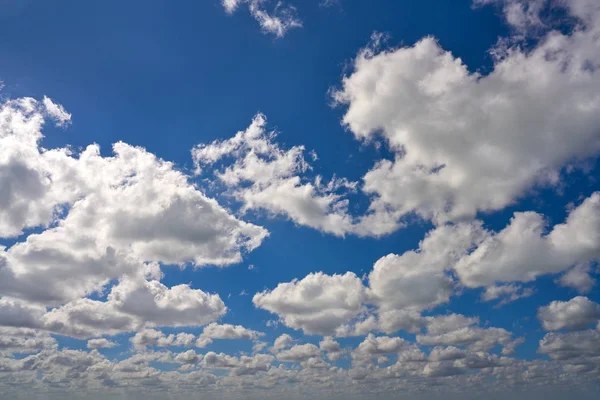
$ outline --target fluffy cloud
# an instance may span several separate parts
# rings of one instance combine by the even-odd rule
[[[569,330],[579,330],[584,329],[597,322],[600,318],[600,305],[590,300],[587,297],[579,296],[565,302],[561,301],[553,301],[547,306],[540,308],[538,312],[538,318],[541,322],[544,329],[550,331],[566,329]]]
[[[401,349],[409,345],[402,338],[383,336],[377,337],[370,333],[358,346],[353,352],[352,355],[353,359],[358,360],[375,358],[379,356],[394,353],[399,353]]]
[[[319,344],[320,350],[326,352],[328,357],[330,361],[335,361],[339,359],[342,353],[342,349],[339,343],[331,337],[327,336]]]
[[[296,8],[290,5],[285,5],[279,1],[269,10],[265,6],[271,0],[221,0],[222,4],[225,10],[228,14],[232,14],[243,4],[248,6],[249,11],[252,16],[259,24],[263,32],[274,35],[279,38],[283,37],[289,30],[302,27],[302,21],[297,17]]]
[[[251,330],[239,325],[221,324],[211,323],[204,328],[202,336],[213,339],[238,339],[255,340],[264,335],[264,333]]]
[[[483,301],[492,301],[500,299],[499,305],[503,305],[517,300],[523,298],[533,295],[534,291],[532,288],[523,288],[522,286],[513,284],[507,284],[505,285],[496,285],[487,287],[481,297]]]
[[[349,233],[364,236],[377,236],[391,232],[397,228],[399,224],[390,219],[385,209],[375,210],[359,217],[349,215],[347,194],[355,190],[356,184],[344,178],[333,177],[329,182],[324,182],[320,175],[311,180],[303,176],[312,168],[305,158],[303,146],[295,146],[287,150],[283,149],[274,141],[276,134],[266,130],[266,117],[258,113],[247,130],[238,132],[233,138],[208,144],[199,144],[191,151],[198,175],[207,167],[211,167],[216,176],[230,191],[233,196],[242,203],[242,211],[255,210],[265,210],[272,214],[286,216],[296,223],[339,236],[343,236]]]
[[[139,350],[144,350],[148,347],[166,347],[170,346],[177,347],[189,347],[195,342],[195,335],[183,333],[175,334],[171,334],[167,336],[162,332],[154,329],[147,329],[135,334],[130,340],[134,347]]]
[[[600,254],[600,193],[593,194],[580,205],[570,212],[566,221],[562,224],[555,225],[547,235],[547,222],[543,216],[534,212],[515,213],[509,225],[498,233],[491,233],[469,254],[464,257],[456,264],[455,269],[462,282],[469,287],[492,285],[497,282],[530,281],[541,275],[561,272],[574,265],[597,259]]]
[[[512,334],[506,330],[501,328],[482,328],[478,326],[479,318],[470,318],[457,314],[452,314],[447,316],[427,317],[428,324],[426,333],[417,335],[416,339],[419,344],[426,345],[430,345],[463,346],[472,351],[488,351],[498,345],[502,346],[504,355],[513,353],[516,346],[523,341],[519,339],[513,339]]]
[[[54,332],[79,337],[92,337],[102,335],[108,335],[139,330],[144,327],[163,326],[195,326],[207,324],[221,317],[228,310],[218,295],[212,295],[185,285],[180,285],[169,288],[157,281],[135,280],[125,279],[111,289],[106,302],[87,299],[79,299],[52,310],[43,316],[43,327]]]
[[[557,283],[565,287],[569,287],[575,289],[580,293],[584,294],[590,292],[595,284],[596,284],[596,280],[591,276],[591,267],[589,263],[586,263],[575,266],[561,276]]]
[[[75,156],[68,148],[47,150],[40,147],[41,131],[46,114],[62,122],[68,119],[63,109],[47,98],[42,103],[26,98],[3,103],[0,109],[0,179],[4,188],[0,201],[0,238],[20,235],[26,228],[54,226],[0,251],[0,293],[46,304],[60,304],[101,290],[110,280],[117,279],[123,274],[136,275],[148,273],[146,262],[159,262],[167,264],[226,265],[240,261],[243,252],[256,248],[268,233],[263,228],[238,220],[188,182],[187,176],[176,170],[172,164],[162,160],[140,148],[121,143],[113,145],[114,157],[101,157],[98,146],[91,145]]]
[[[365,290],[361,280],[353,273],[349,272],[343,275],[327,275],[323,273],[313,273],[300,280],[279,284],[275,289],[256,294],[252,299],[255,306],[277,314],[285,325],[295,329],[301,329],[310,334],[332,335],[336,328],[352,319],[361,311],[365,297]]]
[[[294,339],[289,335],[287,334],[283,334],[281,335],[275,339],[273,346],[271,347],[271,351],[276,352],[292,346],[294,342]]]
[[[294,362],[305,361],[313,357],[316,357],[320,355],[320,349],[316,346],[312,344],[305,344],[301,345],[295,345],[289,349],[280,351],[277,355],[277,359],[281,361],[290,362]]]
[[[588,330],[587,331],[573,332],[564,334],[558,333],[549,333],[539,342],[539,352],[557,360],[570,360],[582,357],[596,357],[600,356],[600,331]]]
[[[417,251],[408,251],[401,255],[389,255],[378,260],[369,276],[369,294],[383,310],[406,309],[413,309],[417,310],[426,309],[448,301],[454,287],[453,280],[446,270],[460,259],[485,233],[479,224],[462,224],[454,226],[442,226],[430,232],[421,242]]]
[[[117,347],[117,343],[111,341],[106,339],[107,338],[97,338],[99,339],[94,339],[88,340],[87,344],[87,348],[90,349],[113,348],[112,347]]]
[[[597,93],[600,88],[599,53],[600,10],[594,0],[553,2],[581,21],[571,32],[550,31],[542,36],[537,45],[497,48],[494,67],[489,74],[471,73],[461,59],[442,49],[435,39],[428,36],[412,46],[381,50],[378,42],[357,54],[351,74],[343,79],[341,88],[333,94],[338,103],[348,105],[342,121],[359,140],[372,140],[381,135],[395,155],[394,160],[381,160],[364,177],[363,190],[376,196],[371,209],[386,207],[394,210],[398,218],[413,213],[437,223],[474,216],[477,212],[499,210],[512,203],[533,187],[540,185],[554,185],[560,182],[562,169],[576,161],[596,156],[600,150],[598,100]],[[529,24],[542,9],[531,6],[541,1],[505,1],[509,5],[530,5],[510,23]]]
[[[36,330],[24,328],[12,328],[0,327],[0,355],[11,355],[16,353],[25,354],[36,353],[43,350],[49,350],[56,349],[58,345],[55,339],[45,333],[40,332]]]

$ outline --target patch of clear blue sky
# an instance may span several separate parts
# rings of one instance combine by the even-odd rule
[[[507,30],[494,7],[473,10],[469,0],[377,0],[342,0],[340,6],[321,8],[318,0],[294,1],[305,27],[291,31],[281,40],[261,33],[255,21],[245,11],[226,16],[218,0],[36,1],[1,0],[0,4],[0,78],[5,84],[3,96],[50,96],[73,113],[73,125],[67,130],[46,127],[45,147],[99,143],[105,156],[110,154],[110,144],[120,140],[143,147],[184,169],[191,168],[190,150],[194,144],[228,137],[247,127],[257,111],[267,114],[269,126],[280,131],[279,141],[289,146],[302,144],[319,154],[314,173],[359,179],[386,151],[360,145],[339,123],[344,109],[331,109],[327,90],[339,83],[345,68],[374,31],[388,33],[390,46],[410,45],[424,36],[434,35],[444,48],[462,58],[471,71],[489,72],[493,63],[487,51]],[[315,271],[368,273],[378,257],[414,248],[431,225],[421,222],[381,239],[337,238],[281,220],[249,216],[251,220],[267,227],[272,234],[259,249],[248,255],[243,263],[226,269],[208,268],[199,270],[165,267],[167,285],[191,283],[193,287],[220,294],[230,310],[223,321],[267,332],[269,341],[284,331],[301,338],[301,334],[282,327],[267,329],[263,323],[274,316],[252,307],[251,294]],[[451,311],[480,316],[482,320],[527,336],[527,343],[519,348],[518,356],[533,357],[542,333],[534,311],[551,300],[571,298],[576,293],[556,286],[551,278],[536,281],[536,295],[500,309],[479,301],[480,291],[469,291],[435,312]],[[550,189],[539,191],[501,212],[482,216],[488,226],[497,230],[505,225],[514,211],[539,210],[556,222],[564,220],[566,204],[592,192],[597,184],[582,176],[570,177],[562,194]],[[207,349],[219,351],[250,350],[249,343],[217,341]],[[61,344],[80,349],[86,343],[60,337]],[[116,357],[128,348],[123,345],[104,351]],[[598,289],[589,296],[598,301]],[[251,263],[258,268],[252,271],[247,268]],[[251,296],[239,296],[243,289]],[[121,343],[129,335],[119,335]],[[202,329],[188,329],[197,334]]]

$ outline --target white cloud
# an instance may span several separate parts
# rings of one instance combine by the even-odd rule
[[[292,346],[294,342],[294,339],[289,335],[287,334],[283,334],[281,335],[275,339],[274,343],[271,349],[274,353]]]
[[[135,331],[144,327],[165,326],[194,326],[203,325],[218,319],[228,310],[218,295],[211,295],[197,289],[192,289],[187,285],[180,285],[169,288],[157,281],[133,280],[124,279],[113,288],[105,302],[88,299],[79,299],[52,310],[43,316],[43,324],[44,328],[57,333],[80,337],[92,337],[102,335],[113,335],[118,333]]]
[[[21,328],[14,328],[0,327],[0,355],[10,355],[16,353],[27,354],[36,353],[42,350],[49,350],[56,349],[58,346],[56,340],[47,334],[33,329]]]
[[[267,371],[274,360],[274,356],[263,354],[258,354],[251,357],[246,356],[236,357],[221,353],[207,352],[203,358],[203,367],[211,369],[231,369],[231,375],[235,376],[254,375],[259,372]]]
[[[255,306],[277,314],[286,326],[296,329],[302,329],[305,333],[329,335],[334,334],[336,328],[352,319],[361,311],[365,297],[365,289],[360,279],[352,271],[342,275],[327,275],[323,273],[313,273],[300,280],[294,280],[288,283],[280,283],[275,289],[256,294],[252,299]]]
[[[339,343],[331,337],[327,336],[319,344],[320,350],[326,352],[329,360],[334,361],[338,360],[341,357],[342,349]]]
[[[587,330],[586,331],[572,332],[563,334],[561,333],[549,333],[539,342],[539,352],[557,360],[569,360],[581,357],[596,357],[600,356],[600,331]]]
[[[203,357],[202,355],[198,354],[193,350],[188,350],[188,351],[181,353],[179,353],[176,357],[175,355],[174,361],[181,363],[186,365],[195,364],[201,361]]]
[[[576,289],[580,293],[584,294],[590,292],[595,284],[596,284],[596,280],[590,275],[591,267],[589,263],[583,263],[585,264],[580,264],[572,268],[565,273],[558,279],[557,283],[562,286]]]
[[[531,288],[523,288],[522,286],[513,284],[507,284],[505,285],[496,285],[487,287],[481,297],[483,301],[492,301],[500,299],[502,300],[497,305],[503,305],[517,300],[523,298],[528,297],[534,294],[534,290]]]
[[[547,235],[547,220],[541,215],[534,212],[515,213],[509,225],[498,233],[489,233],[473,252],[463,258],[455,265],[455,269],[462,283],[470,287],[493,285],[497,282],[531,281],[540,275],[558,273],[567,269],[573,265],[595,260],[600,254],[600,193],[593,194],[580,205],[570,212],[565,223],[556,225]]]
[[[424,345],[435,345],[458,346],[465,347],[472,351],[488,351],[498,345],[502,346],[504,355],[513,353],[515,348],[518,344],[522,343],[522,339],[513,339],[512,334],[505,329],[492,327],[488,328],[482,328],[478,326],[479,318],[470,318],[457,314],[452,314],[447,316],[426,317],[428,323],[426,333],[417,335],[416,339],[417,343]]]
[[[400,352],[402,348],[409,345],[402,338],[383,336],[377,337],[370,333],[358,346],[353,353],[353,358],[359,358],[367,356],[371,357]]]
[[[244,0],[222,0],[222,4],[225,9],[226,13],[233,13],[239,6],[243,1]]]
[[[264,333],[251,330],[239,325],[221,324],[211,323],[204,328],[202,335],[214,339],[240,339],[255,340],[264,335]]]
[[[302,27],[302,22],[297,16],[296,8],[290,5],[285,5],[280,1],[275,2],[275,5],[269,9],[265,6],[272,0],[222,0],[222,4],[225,10],[228,14],[232,14],[243,4],[247,5],[251,15],[259,24],[263,32],[274,35],[279,38],[283,37],[289,30]]]
[[[301,345],[296,345],[287,350],[283,350],[277,353],[277,359],[281,361],[290,362],[296,362],[305,361],[313,357],[316,357],[320,355],[320,351],[318,347],[312,344],[305,344]]]
[[[391,254],[378,260],[369,276],[369,294],[382,310],[409,309],[420,310],[429,308],[448,301],[454,289],[454,284],[453,280],[446,270],[455,263],[483,236],[484,232],[479,223],[440,227],[428,233],[426,237],[419,243],[419,249],[415,251],[408,251],[400,255]]]
[[[542,307],[538,310],[538,318],[541,322],[544,329],[549,331],[566,329],[571,330],[579,330],[587,328],[596,323],[600,320],[600,305],[590,300],[587,297],[579,296],[565,302],[561,301],[553,301],[548,306]]]
[[[62,105],[55,103],[48,97],[44,96],[43,100],[43,104],[48,115],[49,116],[56,121],[57,126],[65,127],[71,123],[71,119],[72,115],[66,111]]]
[[[503,10],[505,17],[507,23],[521,34],[526,34],[532,31],[540,30],[546,26],[542,19],[541,13],[548,4],[548,0],[473,0],[473,5],[480,6],[494,4],[502,5]]]
[[[87,349],[91,349],[112,348],[117,346],[117,343],[111,341],[106,339],[107,338],[97,338],[99,339],[94,339],[88,340],[87,345]]]
[[[297,224],[311,227],[318,230],[340,236],[355,234],[362,236],[378,236],[394,231],[399,225],[390,219],[386,209],[375,210],[358,217],[350,216],[348,194],[356,189],[356,183],[343,178],[334,177],[328,182],[324,182],[322,177],[318,176],[311,180],[303,177],[312,167],[304,156],[304,146],[295,146],[287,150],[283,149],[275,142],[276,133],[266,131],[266,116],[259,114],[254,117],[250,126],[229,139],[195,146],[192,151],[192,155],[198,175],[208,166],[235,198],[242,203],[242,212],[253,210],[264,210],[274,215],[284,215]]]
[[[15,237],[28,228],[54,226],[0,251],[0,294],[48,304],[60,304],[98,291],[111,280],[118,279],[124,274],[137,275],[146,273],[144,262],[160,262],[166,264],[218,265],[223,266],[241,261],[242,254],[259,246],[268,233],[263,228],[238,220],[188,182],[188,177],[174,168],[173,164],[164,161],[138,147],[117,142],[113,147],[114,157],[101,157],[98,146],[92,144],[76,156],[68,149],[44,150],[39,145],[45,112],[37,101],[26,98],[4,102],[0,109],[0,184],[10,190],[3,190],[0,199],[0,237]]]
[[[561,170],[568,165],[577,166],[577,161],[596,156],[600,151],[600,136],[597,127],[600,123],[598,92],[600,85],[598,33],[600,29],[600,12],[592,0],[564,2],[567,12],[583,20],[570,34],[554,30],[544,35],[535,46],[511,47],[500,53],[490,74],[471,73],[461,59],[442,49],[437,41],[430,37],[420,40],[413,46],[382,50],[375,45],[360,52],[354,61],[353,71],[343,79],[341,88],[333,94],[338,103],[348,105],[342,121],[358,139],[372,140],[381,135],[395,155],[394,160],[381,160],[364,177],[363,190],[376,196],[371,208],[389,207],[398,218],[414,213],[438,223],[475,216],[477,212],[499,210],[513,203],[534,186],[559,184]]]
[[[137,350],[144,350],[148,347],[167,347],[171,346],[176,347],[189,347],[193,345],[195,341],[195,336],[191,334],[182,333],[166,335],[160,331],[152,329],[146,329],[137,333],[129,340]]]

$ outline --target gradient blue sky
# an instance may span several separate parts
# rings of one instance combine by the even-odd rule
[[[292,396],[337,397],[349,386],[359,397],[408,395],[435,396],[438,388],[463,398],[481,393],[481,382],[496,379],[498,398],[511,398],[502,388],[537,393],[558,380],[560,388],[580,387],[582,398],[597,389],[600,369],[600,315],[597,260],[600,253],[600,225],[594,217],[598,209],[597,158],[599,154],[598,99],[592,91],[600,86],[599,39],[561,44],[567,59],[588,62],[578,70],[589,74],[584,83],[569,65],[548,85],[541,70],[513,88],[508,77],[485,81],[511,53],[495,58],[492,53],[508,48],[533,59],[536,50],[547,44],[552,31],[562,29],[565,38],[590,35],[600,30],[600,10],[594,0],[495,0],[377,1],[341,0],[333,2],[256,0],[242,1],[229,14],[220,1],[34,1],[0,0],[0,94],[5,112],[27,113],[9,102],[29,96],[39,101],[33,113],[47,119],[39,149],[72,148],[74,160],[88,144],[99,144],[102,157],[112,156],[111,144],[122,141],[170,162],[201,192],[219,202],[233,216],[270,232],[255,249],[241,251],[241,259],[220,267],[185,261],[179,266],[160,258],[139,258],[140,262],[157,261],[164,275],[159,280],[168,288],[183,284],[220,297],[228,312],[199,322],[163,324],[146,314],[135,328],[110,333],[99,323],[96,334],[72,334],[64,324],[79,323],[71,314],[58,329],[44,316],[5,318],[29,308],[43,307],[45,313],[67,307],[76,298],[44,303],[34,299],[19,283],[0,285],[7,312],[0,314],[5,338],[26,337],[16,329],[33,329],[29,334],[48,338],[49,345],[0,349],[10,367],[0,374],[0,387],[9,399],[44,394],[66,396],[99,391],[135,398],[146,390],[120,374],[117,364],[146,353],[155,357],[144,366],[152,373],[206,374],[216,378],[201,389],[168,386],[172,376],[163,375],[149,393],[187,396],[187,391],[239,398]],[[273,205],[244,209],[244,200],[231,194],[249,187],[224,184],[213,174],[243,157],[243,152],[204,166],[199,176],[190,150],[199,145],[216,147],[247,128],[259,112],[267,117],[265,130],[277,132],[274,142],[282,153],[301,145],[311,170],[293,169],[304,186],[319,176],[358,182],[355,190],[342,187],[337,191],[349,201],[347,213],[358,222],[381,193],[366,193],[364,175],[382,160],[398,160],[417,151],[394,136],[403,130],[420,144],[421,162],[438,150],[441,170],[448,170],[464,143],[488,142],[501,147],[509,166],[496,159],[493,168],[531,174],[520,183],[501,189],[504,177],[484,191],[488,203],[506,195],[508,199],[491,208],[475,203],[475,213],[455,214],[449,208],[432,218],[426,205],[400,213],[405,204],[398,193],[418,193],[418,187],[399,184],[383,218],[398,225],[380,234],[357,234],[352,226],[341,234],[300,221],[297,215]],[[450,263],[441,269],[453,282],[449,298],[418,305],[384,298],[395,290],[375,293],[368,276],[383,256],[415,250],[431,230],[472,224],[480,220],[494,246],[504,253],[470,260],[472,268],[484,268],[476,277]],[[322,307],[327,314],[327,298],[312,305],[309,293],[297,302],[273,291],[277,286],[321,272],[327,277],[353,273],[370,294],[344,323],[352,325],[373,315],[383,319],[383,309],[418,313],[423,323],[419,330],[371,328],[353,336],[314,331],[287,318],[294,308],[312,308],[303,317],[316,319],[314,308]],[[482,80],[449,93],[443,107],[430,98],[411,98],[411,78],[440,55],[427,48],[420,60],[409,51],[427,40],[461,60],[467,70],[460,80]],[[486,329],[499,328],[519,342],[514,353],[501,353],[507,341],[479,348],[476,339],[444,339],[432,345],[416,339],[426,335],[434,318],[456,314],[479,318],[478,322],[445,330],[451,334],[473,328],[484,339],[495,335]],[[494,235],[510,224],[515,212],[535,212],[547,219],[541,240],[583,206],[585,226],[572,223],[566,237],[579,242],[541,247],[526,234],[532,225],[525,221],[508,245]],[[208,346],[137,345],[134,339],[145,329],[199,336],[209,322],[265,334],[250,338],[215,338]],[[473,129],[449,127],[455,139],[427,142],[430,117],[448,108],[456,114],[447,123],[479,121],[478,101],[493,98],[493,93],[516,105]],[[205,357],[186,369],[171,359],[188,350],[236,357],[269,354],[269,366],[244,377],[257,384],[252,389],[231,371],[239,367],[210,365]],[[113,365],[102,380],[83,367],[75,377],[67,367],[54,369],[44,363],[68,349],[79,350],[63,357],[85,357],[89,339],[105,337],[116,345],[98,350]],[[404,348],[420,348],[429,360],[402,367],[400,350],[369,352],[390,359],[379,364],[360,359],[358,347],[370,333],[385,340],[404,339]],[[337,359],[321,344],[321,353],[285,362],[272,343],[284,333],[294,338],[294,345],[319,344],[325,336],[333,336],[343,349]],[[16,227],[23,233],[0,232],[0,251],[7,253],[34,235],[56,226],[86,194],[80,194],[50,220]],[[568,358],[559,350],[539,350],[549,334],[588,345]],[[302,24],[279,34],[259,25],[255,10],[286,20],[292,16]],[[89,290],[80,297],[106,303],[122,275],[112,274],[101,291]],[[452,67],[444,64],[438,77],[424,72],[420,82],[453,86]],[[360,86],[359,73],[375,66],[374,59],[383,62],[373,79],[380,84],[378,91]],[[448,196],[459,204],[462,192],[479,189],[474,164],[466,183]],[[281,369],[299,372],[294,385],[281,381],[266,386],[267,378]],[[430,354],[434,346],[458,348],[464,354],[448,362]],[[517,169],[522,156],[511,159],[512,153],[528,152],[541,166],[533,172]],[[496,358],[484,367],[466,367],[458,362],[469,357]],[[448,200],[442,190],[421,193],[422,204]],[[440,252],[473,254],[483,242],[477,240],[463,249],[434,249]],[[568,102],[577,98],[590,109],[578,114],[562,103],[561,96]],[[0,165],[8,172],[13,153],[0,147]],[[325,374],[305,366],[310,360],[330,363]],[[483,295],[491,286],[507,292],[488,302]],[[403,278],[381,277],[383,282],[404,291]],[[5,270],[15,271],[30,268],[8,257]],[[10,216],[18,193],[0,205]],[[361,140],[358,126],[372,123],[375,128]],[[29,369],[17,363],[37,357],[40,366]],[[404,124],[405,110],[416,106],[414,121]],[[414,286],[438,280],[440,271],[415,282]],[[370,95],[365,113],[350,111]],[[254,295],[263,291],[271,306],[261,306]],[[389,189],[402,180],[400,174],[381,184]],[[382,57],[406,52],[408,61],[388,59]],[[416,72],[395,74],[414,61]],[[192,213],[188,215],[200,226],[211,223]],[[456,388],[451,381],[457,377],[469,381]],[[568,272],[577,283],[560,283]],[[314,380],[320,375],[331,379],[330,385]],[[42,101],[46,95],[63,114]],[[547,268],[546,256],[561,265]],[[265,342],[264,349],[252,352],[256,342]],[[565,123],[545,125],[555,116]],[[539,380],[532,378],[533,371],[544,371]],[[525,280],[523,268],[536,272]],[[351,377],[365,370],[366,380]],[[394,366],[395,379],[384,378]],[[147,230],[142,217],[137,232]],[[42,269],[52,281],[52,267]],[[383,33],[384,40],[374,39],[373,32]],[[574,249],[587,240],[586,251]],[[336,104],[335,93],[347,95]],[[428,291],[415,286],[415,296]],[[101,231],[104,219],[91,229]],[[343,83],[352,81],[355,92]]]

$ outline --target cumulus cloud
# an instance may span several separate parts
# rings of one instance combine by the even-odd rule
[[[352,319],[361,311],[365,297],[365,289],[360,279],[352,271],[342,275],[327,275],[323,273],[316,273],[310,274],[301,280],[296,280],[286,283],[281,283],[274,289],[258,293],[252,298],[255,306],[277,314],[286,326],[296,329],[300,329],[309,334],[317,334],[330,335],[334,334],[336,328]]]
[[[279,1],[275,2],[274,6],[267,8],[268,3],[272,0],[222,0],[222,5],[228,14],[232,14],[242,5],[247,5],[249,11],[251,15],[259,24],[263,32],[274,35],[279,38],[283,37],[289,30],[302,27],[302,21],[298,18],[296,8],[291,5],[286,5]]]
[[[370,208],[390,208],[398,218],[414,213],[435,223],[472,217],[479,212],[499,210],[513,203],[533,187],[559,184],[563,168],[597,155],[600,150],[598,90],[600,86],[598,32],[600,28],[600,12],[594,0],[552,2],[580,21],[570,32],[552,30],[542,35],[535,46],[511,46],[497,52],[493,68],[487,75],[470,71],[460,58],[443,49],[434,38],[427,37],[408,47],[381,49],[379,41],[360,52],[354,61],[353,70],[343,80],[334,97],[337,102],[347,106],[343,121],[356,138],[367,141],[382,137],[395,154],[392,160],[381,160],[363,178],[363,190],[376,196]],[[510,23],[531,25],[538,14],[540,1],[504,1],[510,7],[516,5],[522,11]]]
[[[455,269],[462,283],[470,287],[492,285],[497,282],[532,281],[540,275],[558,273],[574,265],[598,259],[600,252],[599,242],[600,234],[600,193],[596,192],[582,202],[583,203],[571,211],[564,223],[555,225],[547,235],[547,220],[541,215],[534,212],[515,213],[508,226],[497,233],[491,233],[469,254],[460,259],[455,265]]]
[[[600,332],[592,330],[566,333],[549,333],[540,341],[538,351],[543,354],[547,355],[553,359],[560,360],[571,360],[584,357],[596,357],[600,356]]]
[[[138,147],[117,142],[113,147],[114,157],[102,157],[97,145],[89,146],[79,154],[73,154],[68,148],[45,150],[39,144],[45,115],[52,110],[53,118],[62,109],[48,99],[41,104],[32,98],[5,101],[0,108],[0,178],[3,189],[0,201],[0,237],[15,237],[28,228],[53,226],[7,248],[0,249],[0,294],[48,304],[60,304],[101,290],[108,282],[125,274],[133,275],[146,274],[147,262],[160,262],[166,264],[218,265],[223,266],[241,261],[242,253],[256,248],[268,234],[263,228],[241,221],[231,215],[215,201],[203,195],[188,179],[171,164]]]
[[[400,255],[391,254],[378,260],[369,276],[369,294],[383,310],[408,309],[420,310],[429,308],[448,301],[453,291],[454,285],[453,279],[446,270],[455,263],[485,234],[479,223],[440,227],[428,233],[420,243],[417,251],[408,251]]]
[[[590,300],[587,297],[579,296],[567,301],[553,301],[547,306],[541,307],[538,311],[538,318],[541,322],[544,329],[548,331],[563,330],[579,330],[587,328],[593,324],[597,323],[600,319],[600,305]]]
[[[290,362],[294,362],[305,361],[313,357],[316,357],[320,355],[320,349],[316,346],[312,344],[304,344],[300,345],[295,345],[289,349],[283,350],[277,353],[277,359],[281,361]]]
[[[294,339],[288,334],[282,334],[274,340],[273,346],[271,347],[271,351],[276,352],[287,348],[292,346],[294,342]]]
[[[102,156],[97,145],[92,145],[77,154],[68,148],[46,149],[40,146],[45,118],[53,119],[60,126],[67,126],[72,116],[61,106],[46,97],[41,102],[28,98],[4,101],[0,106],[0,185],[5,189],[0,196],[0,238],[14,238],[34,227],[36,231],[0,250],[0,325],[33,328],[76,337],[89,338],[163,326],[199,326],[216,320],[228,310],[219,297],[185,285],[177,285],[170,288],[162,284],[161,264],[200,267],[208,265],[226,266],[241,261],[243,254],[256,248],[268,234],[265,229],[238,219],[188,181],[188,176],[144,149],[119,142],[113,146],[113,156]],[[106,301],[87,299],[91,293],[103,295],[107,292]]]
[[[157,281],[135,280],[125,279],[111,289],[105,302],[86,298],[75,300],[52,310],[42,317],[43,328],[54,332],[79,337],[90,337],[136,331],[145,327],[166,326],[178,327],[203,325],[218,319],[228,310],[218,295],[209,294],[186,285],[179,285],[169,288]]]
[[[534,290],[531,288],[523,288],[522,286],[514,284],[507,284],[503,285],[496,285],[487,287],[481,296],[483,301],[492,301],[500,299],[499,305],[503,305],[517,300],[523,298],[528,297],[534,294]]]
[[[226,186],[234,197],[242,203],[242,213],[251,210],[265,210],[274,215],[283,215],[300,225],[308,226],[318,230],[340,236],[350,233],[365,236],[375,236],[387,233],[397,228],[397,224],[388,221],[385,211],[371,213],[357,217],[350,215],[348,210],[349,202],[346,195],[355,190],[356,184],[344,178],[333,177],[329,182],[325,182],[320,175],[311,180],[303,176],[313,167],[304,157],[304,146],[295,146],[289,149],[283,149],[275,142],[276,134],[266,130],[266,116],[257,114],[247,129],[239,132],[232,138],[195,146],[192,151],[192,155],[198,175],[210,166],[218,180]]]
[[[97,338],[99,339],[94,339],[88,340],[87,345],[87,349],[91,349],[112,348],[117,346],[117,343],[116,343],[105,338]]]
[[[556,282],[562,286],[572,288],[583,294],[590,292],[597,282],[591,275],[591,267],[589,263],[583,263],[572,268],[561,276]]]
[[[41,332],[37,330],[25,328],[20,328],[0,327],[0,355],[11,355],[16,353],[21,354],[27,354],[36,353],[43,350],[50,350],[55,349],[59,346],[56,340],[46,333]]]
[[[213,339],[238,339],[255,340],[264,335],[264,333],[248,329],[239,325],[223,324],[211,323],[204,328],[202,335],[203,336]]]
[[[135,348],[139,350],[144,350],[148,347],[166,347],[170,346],[177,347],[188,347],[192,346],[195,340],[195,335],[185,333],[171,334],[167,336],[162,332],[154,329],[146,329],[137,333],[129,340]]]
[[[465,347],[472,351],[488,351],[498,345],[502,346],[504,354],[510,354],[514,352],[515,348],[518,344],[522,343],[522,339],[514,339],[511,333],[505,329],[492,327],[488,328],[482,328],[477,326],[480,318],[468,317],[458,314],[452,314],[447,316],[425,317],[428,322],[427,331],[423,334],[417,335],[416,339],[419,344],[426,345],[433,345],[458,346]]]
[[[319,344],[320,350],[326,352],[329,360],[334,361],[338,360],[340,358],[342,351],[341,345],[333,338],[328,336],[323,339]]]
[[[353,359],[361,359],[368,358],[366,359],[376,358],[379,356],[388,354],[399,353],[402,348],[409,345],[402,338],[396,337],[380,336],[378,337],[370,333],[358,346],[353,352],[352,355]]]

